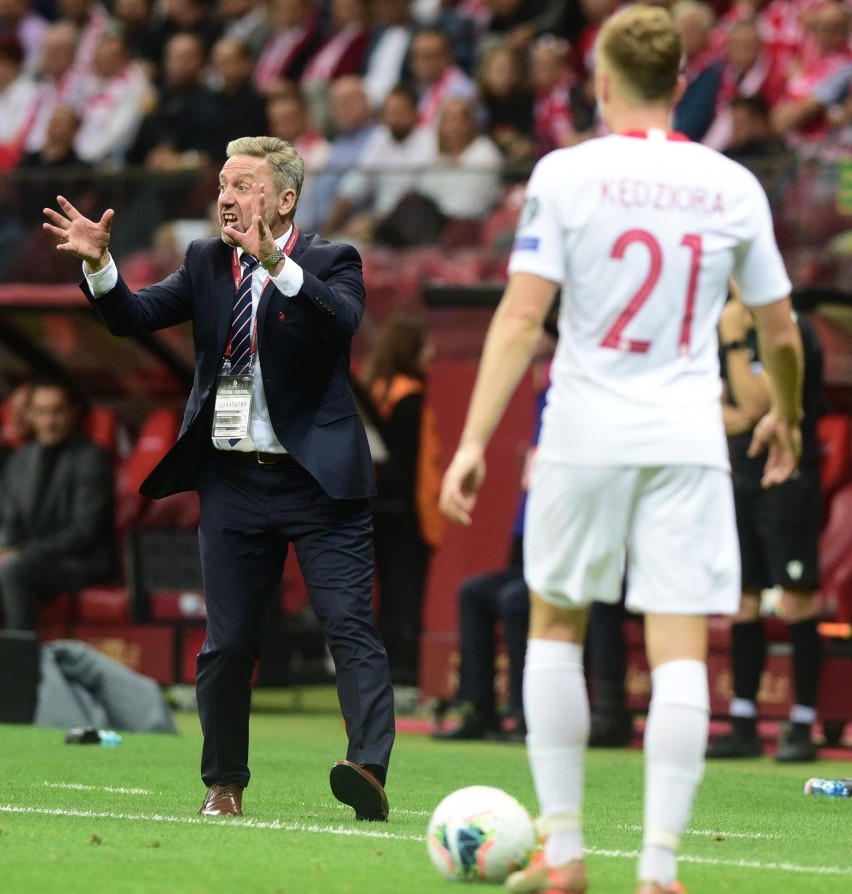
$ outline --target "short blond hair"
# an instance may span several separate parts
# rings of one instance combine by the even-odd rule
[[[305,167],[303,159],[291,144],[278,138],[269,136],[243,137],[229,142],[226,148],[226,156],[230,158],[237,155],[246,155],[262,159],[267,162],[279,194],[286,189],[294,189],[298,198],[301,194],[305,173]]]
[[[597,48],[624,86],[642,100],[650,102],[669,101],[673,95],[681,65],[682,46],[679,32],[670,13],[661,7],[638,4],[612,15],[604,24],[599,35]]]

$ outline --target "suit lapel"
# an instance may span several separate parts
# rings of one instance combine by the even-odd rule
[[[263,324],[271,297],[276,288],[270,277],[262,292],[257,311],[257,329],[258,343],[261,339],[263,330]],[[304,234],[300,231],[294,247],[289,256],[295,261],[302,255],[308,246],[308,242]]]
[[[217,364],[224,354],[230,328],[236,291],[235,291],[232,267],[232,250],[229,246],[226,251],[218,252],[214,273],[216,309],[216,330]]]

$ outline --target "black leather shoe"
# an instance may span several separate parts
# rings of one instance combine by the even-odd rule
[[[817,760],[818,754],[817,748],[811,737],[810,725],[802,724],[791,724],[787,733],[780,745],[774,759],[780,763],[812,762]]]
[[[762,744],[759,736],[756,731],[749,735],[737,730],[709,741],[705,757],[714,759],[743,758],[753,758],[762,756]]]
[[[357,820],[376,821],[388,821],[389,803],[382,785],[373,773],[364,767],[346,760],[335,762],[330,773],[330,783],[333,795],[340,801],[352,807],[355,811]]]

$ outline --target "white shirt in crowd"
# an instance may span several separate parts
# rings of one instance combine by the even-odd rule
[[[490,138],[480,134],[463,152],[455,163],[440,155],[434,165],[426,171],[421,181],[420,192],[433,199],[444,214],[452,218],[469,219],[479,218],[490,210],[496,202],[500,187],[500,172],[503,161],[501,153]]]

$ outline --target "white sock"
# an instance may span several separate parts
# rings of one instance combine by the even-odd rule
[[[676,878],[680,838],[690,818],[695,793],[703,773],[709,721],[709,697],[706,664],[695,660],[678,660],[663,664],[652,672],[652,695],[645,732],[645,787],[644,842],[639,864],[639,879],[670,885]]]
[[[527,750],[546,836],[545,859],[549,866],[559,866],[583,855],[583,841],[580,825],[583,793],[585,752],[589,733],[589,705],[583,665],[583,647],[563,641],[532,639],[528,643],[524,673],[524,711],[527,728]]]

